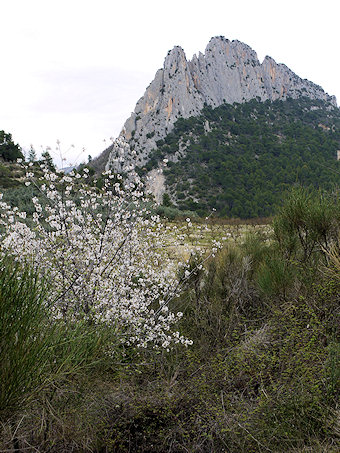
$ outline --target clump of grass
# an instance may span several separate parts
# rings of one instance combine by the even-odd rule
[[[25,411],[30,412],[40,399],[45,401],[44,413],[53,406],[52,401],[60,391],[55,391],[69,386],[69,379],[80,381],[94,370],[104,368],[109,359],[106,351],[113,347],[114,335],[104,327],[100,327],[80,321],[72,323],[54,319],[50,309],[46,304],[45,299],[48,283],[40,280],[36,272],[29,267],[18,264],[13,258],[5,256],[0,261],[0,355],[1,359],[0,374],[0,420],[5,433],[16,432],[20,415]],[[20,448],[18,437],[9,434],[8,441],[10,446],[16,449]]]
[[[37,274],[27,267],[22,267],[9,257],[1,258],[0,265],[0,351],[1,361],[0,394],[0,415],[2,419],[22,407],[23,403],[30,399],[34,393],[44,382],[49,364],[51,351],[50,350],[54,336],[54,328],[50,326],[47,316],[47,308],[44,303],[47,286],[38,280]]]

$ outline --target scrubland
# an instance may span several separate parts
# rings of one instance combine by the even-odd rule
[[[176,343],[167,348],[140,347],[117,340],[117,330],[106,324],[93,323],[90,318],[51,321],[50,307],[44,303],[54,282],[42,281],[36,271],[8,256],[2,258],[0,269],[1,378],[0,383],[0,451],[83,452],[295,452],[339,452],[339,341],[340,251],[339,247],[340,207],[337,197],[297,189],[292,192],[269,225],[230,225],[211,222],[193,223],[190,219],[168,223],[168,252],[175,263],[189,257],[188,267],[177,270],[179,280],[183,283],[171,302],[173,313],[184,313],[176,325],[180,334],[193,343]]]

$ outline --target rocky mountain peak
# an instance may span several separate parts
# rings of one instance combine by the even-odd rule
[[[184,50],[179,46],[175,46],[173,49],[169,50],[164,62],[164,70],[172,71],[177,67],[179,63],[186,63],[186,56]]]
[[[224,103],[230,104],[245,102],[255,98],[262,101],[301,97],[306,96],[312,99],[321,99],[335,106],[336,102],[334,97],[330,96],[319,86],[307,80],[303,80],[283,64],[277,64],[273,58],[266,56],[261,65],[259,61],[256,52],[246,44],[236,40],[230,41],[222,36],[212,37],[207,45],[204,54],[200,52],[188,61],[184,51],[180,46],[176,46],[168,52],[162,68],[158,70],[153,81],[149,85],[143,97],[137,102],[135,110],[125,124],[120,135],[130,142],[131,148],[137,152],[136,164],[141,165],[147,161],[149,152],[156,147],[156,141],[162,139],[171,131],[176,120],[181,117],[186,118],[199,115],[205,103],[215,108]]]

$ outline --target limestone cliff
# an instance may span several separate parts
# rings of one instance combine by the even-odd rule
[[[137,103],[135,110],[125,123],[121,135],[129,141],[131,148],[135,150],[137,154],[134,158],[137,165],[141,165],[147,160],[149,152],[156,146],[156,141],[164,137],[171,131],[176,120],[180,117],[188,118],[199,114],[205,103],[215,108],[224,103],[241,103],[257,97],[260,101],[293,98],[306,96],[312,99],[322,99],[336,106],[336,98],[329,95],[319,86],[305,79],[301,79],[284,64],[277,64],[272,58],[267,56],[261,64],[258,59],[255,51],[245,44],[236,40],[230,41],[223,37],[213,37],[207,46],[204,54],[200,53],[188,61],[182,48],[177,46],[170,51],[166,57],[163,68],[158,70],[153,81],[149,85],[144,95]]]

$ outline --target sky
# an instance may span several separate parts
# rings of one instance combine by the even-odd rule
[[[210,37],[222,35],[230,40],[237,39],[247,44],[255,50],[261,62],[267,54],[278,63],[284,63],[298,75],[320,85],[340,102],[340,87],[339,28],[340,0],[287,0],[283,1],[255,0],[172,0],[168,1],[146,0],[94,0],[6,0],[1,2],[0,40],[1,44],[0,83],[0,129],[12,134],[14,141],[27,151],[32,144],[38,154],[48,146],[58,167],[87,161],[89,155],[95,157],[110,144],[110,139],[117,136],[158,69],[162,67],[167,51],[180,44],[189,59],[200,50],[203,54]]]

